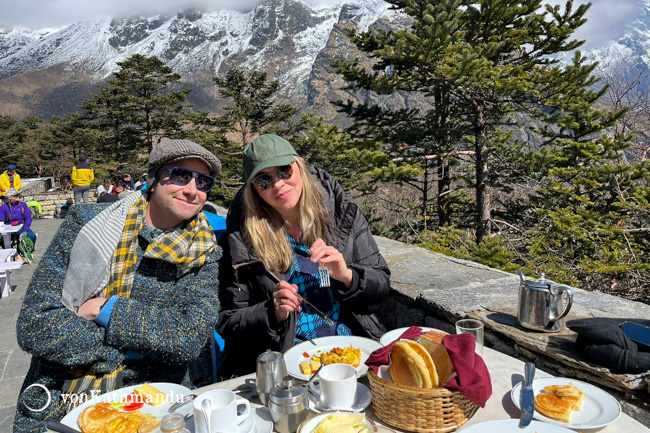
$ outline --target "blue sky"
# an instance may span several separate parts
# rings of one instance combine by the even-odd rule
[[[36,29],[61,26],[84,20],[90,20],[105,17],[117,17],[135,15],[149,16],[158,13],[175,12],[184,5],[194,5],[204,10],[223,8],[235,8],[241,10],[249,10],[261,1],[259,0],[113,0],[106,1],[84,0],[0,0],[0,25],[11,27],[20,26]],[[586,49],[621,36],[625,25],[639,15],[640,0],[592,0],[593,5],[588,13],[588,22],[577,32],[576,37],[587,41]],[[340,3],[344,0],[302,0],[308,4],[331,3]],[[560,0],[546,0],[552,4],[565,4]],[[580,0],[575,0],[576,5],[583,2]]]

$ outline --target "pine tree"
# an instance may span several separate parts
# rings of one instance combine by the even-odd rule
[[[20,122],[9,116],[0,116],[0,141],[3,146],[3,151],[0,157],[0,173],[4,171],[9,164],[16,164],[23,152],[23,145],[27,138],[29,129],[25,123]],[[23,167],[18,167],[19,174],[23,169]]]
[[[216,190],[217,201],[227,205],[244,182],[242,167],[242,151],[256,136],[266,133],[273,133],[281,136],[291,142],[297,132],[304,128],[304,123],[298,113],[298,109],[286,103],[279,103],[275,100],[279,87],[279,81],[270,80],[266,74],[255,71],[250,72],[237,68],[229,70],[224,78],[218,77],[213,78],[220,95],[228,101],[229,105],[225,107],[225,113],[215,119],[204,119],[207,123],[215,128],[215,141],[222,164],[222,172],[220,176],[223,182]]]
[[[538,157],[542,186],[532,199],[535,218],[526,234],[526,246],[531,258],[531,267],[544,270],[550,277],[587,288],[609,291],[614,288],[648,299],[647,287],[650,280],[650,231],[647,227],[649,211],[646,206],[650,197],[650,161],[628,161],[626,155],[633,142],[631,134],[616,133],[616,124],[625,114],[625,110],[611,111],[595,109],[594,105],[608,90],[606,85],[595,91],[597,81],[591,74],[596,64],[588,64],[578,53],[563,72],[572,78],[560,87],[550,76],[560,73],[556,67],[541,71],[549,84],[543,91],[547,104],[554,108],[538,114],[560,129],[539,131],[548,138]]]
[[[575,49],[581,42],[567,40],[584,21],[583,16],[589,6],[581,5],[573,13],[571,1],[567,2],[566,13],[560,13],[558,9],[541,9],[541,0],[523,2],[512,0],[386,0],[414,20],[410,28],[395,31],[373,30],[359,34],[352,32],[353,42],[373,59],[372,73],[357,62],[337,61],[334,65],[354,89],[366,89],[385,94],[396,92],[422,93],[433,108],[425,113],[414,113],[410,136],[401,139],[390,133],[385,138],[378,134],[391,158],[410,163],[409,169],[424,169],[426,159],[467,150],[459,137],[469,138],[474,160],[474,180],[476,212],[476,237],[479,242],[490,233],[492,187],[496,184],[490,162],[497,147],[488,141],[500,128],[510,123],[512,114],[541,104],[540,95],[533,90],[538,86],[536,70],[557,63],[550,56]],[[395,125],[383,121],[383,117],[403,117],[403,112],[378,108],[381,113],[379,124]],[[394,149],[398,149],[420,159],[404,158]],[[437,121],[433,122],[418,122],[425,119]],[[443,197],[443,191],[438,190],[438,197]],[[438,147],[430,147],[428,143],[436,143]],[[555,79],[564,80],[560,73]]]
[[[215,77],[213,79],[221,96],[231,101],[231,105],[225,107],[225,113],[218,121],[218,125],[223,129],[229,132],[237,133],[241,137],[240,144],[243,150],[257,135],[265,133],[275,133],[279,135],[293,135],[296,129],[292,122],[298,110],[287,103],[276,103],[275,98],[279,88],[279,82],[275,80],[270,80],[265,72],[253,71],[249,73],[239,68],[232,68],[226,74],[225,78]]]
[[[132,160],[140,153],[149,153],[155,144],[163,138],[176,136],[181,133],[184,119],[183,113],[190,106],[185,102],[190,89],[170,90],[177,87],[181,77],[157,57],[151,57],[135,54],[123,62],[118,62],[119,69],[108,82],[108,86],[101,87],[96,95],[82,103],[82,108],[87,111],[87,116],[107,135],[103,150],[119,160]]]

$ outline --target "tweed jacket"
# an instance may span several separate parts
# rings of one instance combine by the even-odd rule
[[[221,261],[221,283],[220,298],[222,307],[217,330],[226,342],[218,372],[223,379],[254,372],[256,357],[267,349],[284,352],[293,345],[296,333],[296,316],[293,312],[286,321],[276,324],[272,295],[278,281],[267,271],[251,249],[245,244],[241,225],[243,213],[243,189],[238,194],[228,213],[226,231],[219,241],[224,251]],[[311,171],[324,188],[326,205],[333,218],[333,233],[328,243],[342,253],[348,266],[353,272],[353,283],[350,289],[333,279],[331,289],[341,302],[345,320],[354,334],[377,339],[387,330],[368,308],[387,297],[390,289],[390,271],[376,244],[361,210],[355,202],[348,197],[339,183],[325,171],[311,167]]]
[[[118,296],[113,308],[109,325],[105,328],[74,313],[63,306],[61,296],[71,248],[78,233],[85,224],[108,205],[74,205],[44,255],[30,282],[17,323],[17,336],[20,347],[32,355],[31,365],[18,399],[14,426],[15,432],[45,432],[45,420],[59,420],[67,413],[60,394],[65,380],[69,378],[70,367],[81,366],[101,374],[109,373],[122,364],[124,369],[123,387],[145,382],[170,382],[190,386],[188,363],[197,358],[216,322],[219,310],[218,289],[218,262],[222,249],[216,248],[202,267],[177,278],[175,265],[158,259],[143,258],[144,251],[152,240],[150,232],[146,227],[138,233],[137,261],[133,287],[129,298]],[[143,355],[141,359],[125,359],[128,349]],[[47,406],[47,396],[42,387],[31,384],[44,385],[50,391],[51,403]],[[37,412],[28,408],[39,409],[46,406],[45,410]]]

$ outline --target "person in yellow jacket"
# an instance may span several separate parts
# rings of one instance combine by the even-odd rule
[[[90,185],[94,178],[94,170],[87,164],[85,156],[79,156],[79,163],[73,167],[71,180],[74,188],[74,203],[79,205],[83,197],[83,204],[89,204],[90,202],[89,197]]]
[[[5,196],[6,191],[11,188],[15,188],[20,193],[22,184],[21,183],[20,177],[16,171],[16,165],[10,164],[5,172],[0,175],[0,196]]]

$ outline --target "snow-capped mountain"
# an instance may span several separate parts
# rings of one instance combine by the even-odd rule
[[[74,23],[63,28],[37,30],[0,28],[0,113],[20,117],[30,114],[47,117],[72,111],[95,91],[97,85],[120,68],[116,64],[135,54],[158,57],[183,77],[182,81],[193,89],[189,99],[200,109],[214,111],[219,103],[212,77],[222,75],[234,66],[267,72],[270,78],[280,80],[282,96],[299,105],[318,104],[319,98],[325,96],[332,81],[338,80],[329,67],[329,57],[346,54],[351,49],[345,40],[343,26],[350,26],[365,29],[381,20],[395,20],[397,15],[384,0],[356,0],[333,6],[311,7],[298,0],[267,0],[248,12],[225,10],[207,12],[191,9],[180,11],[174,16],[157,16]]]
[[[650,76],[650,0],[639,0],[636,19],[626,25],[622,36],[598,47],[593,48],[585,52],[590,61],[598,61],[601,74],[611,78],[625,80],[634,77],[644,77],[646,82]],[[641,88],[647,88],[650,83],[642,83]]]

